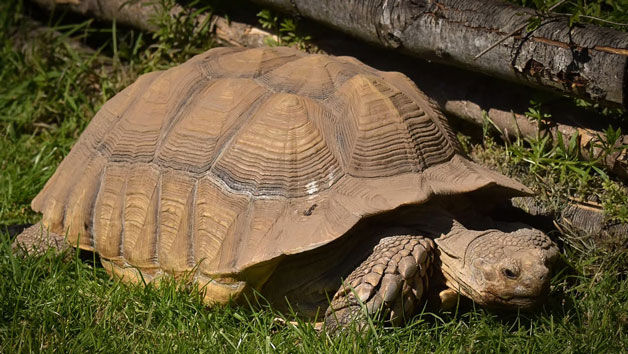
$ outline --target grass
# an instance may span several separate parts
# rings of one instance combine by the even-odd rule
[[[540,127],[537,137],[512,139],[506,136],[492,124],[489,117],[485,115],[485,124],[481,141],[473,146],[469,143],[469,138],[460,134],[460,140],[465,150],[476,160],[492,167],[507,175],[517,178],[538,193],[537,200],[541,202],[548,208],[558,211],[568,205],[568,201],[580,200],[597,205],[604,211],[606,223],[628,223],[628,189],[624,183],[611,175],[605,168],[604,162],[608,156],[627,150],[628,146],[616,144],[618,137],[622,135],[621,128],[614,129],[611,125],[591,143],[587,154],[590,158],[584,160],[582,148],[579,144],[579,137],[576,133],[568,140],[557,130],[555,136],[545,132],[541,120],[551,121],[551,115],[544,113],[538,103],[533,103],[527,118],[537,122]],[[616,122],[621,122],[622,111],[607,111],[600,115],[600,119],[612,119]],[[497,145],[496,140],[504,143]]]
[[[569,1],[563,0],[506,0],[506,1],[538,10],[542,13],[556,4],[557,6],[553,11],[551,16],[564,17],[568,18],[570,26],[582,23],[591,23],[596,25],[610,27],[624,31],[628,31],[628,3],[622,0],[573,0]],[[531,21],[531,28],[537,27],[542,16]]]
[[[162,283],[161,287],[124,285],[110,278],[97,264],[70,254],[68,258],[50,253],[39,257],[15,258],[10,252],[8,243],[4,242],[0,251],[0,271],[3,277],[0,287],[0,351],[5,352],[36,351],[42,350],[128,352],[188,352],[200,350],[210,352],[426,352],[546,352],[553,351],[578,352],[621,352],[628,343],[628,292],[626,281],[617,281],[617,267],[610,262],[593,274],[557,276],[548,306],[539,314],[499,314],[480,309],[465,310],[458,313],[424,314],[417,316],[409,325],[399,328],[378,327],[360,335],[351,330],[342,336],[331,336],[315,331],[311,323],[301,322],[296,326],[282,324],[275,319],[280,315],[267,308],[255,309],[228,306],[209,308],[203,304],[201,294],[193,288],[173,282]]]
[[[264,9],[257,13],[257,17],[260,24],[263,28],[277,34],[276,39],[272,37],[267,37],[264,42],[268,46],[279,46],[283,45],[288,46],[292,46],[298,49],[303,50],[310,49],[311,45],[307,42],[311,41],[311,36],[301,33],[295,20],[291,18],[280,18],[267,9]]]
[[[552,237],[563,241],[564,269],[553,278],[552,290],[546,306],[536,313],[497,313],[467,305],[454,312],[420,314],[406,326],[399,328],[377,327],[361,334],[351,329],[339,337],[315,331],[311,323],[301,322],[296,326],[276,320],[283,316],[266,307],[205,306],[198,291],[184,282],[166,281],[159,286],[129,286],[109,277],[95,258],[75,253],[16,258],[10,250],[11,237],[0,227],[0,352],[60,351],[129,352],[445,352],[625,352],[628,347],[628,255],[625,247],[603,246],[572,247],[575,236],[554,231]],[[185,23],[170,23],[169,17],[158,18],[163,28],[154,37],[114,25],[82,21],[59,14],[41,19],[51,30],[29,37],[29,18],[36,17],[18,0],[11,0],[0,3],[0,162],[0,226],[35,222],[38,216],[30,210],[29,203],[50,176],[100,106],[142,73],[175,65],[212,45],[202,29]],[[487,131],[483,143],[468,144],[472,156],[507,173],[526,177],[525,181],[534,187],[548,186],[549,197],[561,200],[580,193],[598,193],[600,200],[619,210],[618,215],[627,207],[624,186],[571,155],[562,153],[557,142],[521,141],[505,146],[498,145]],[[586,177],[576,170],[586,170]],[[287,313],[286,320],[296,320]]]

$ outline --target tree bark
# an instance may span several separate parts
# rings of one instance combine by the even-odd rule
[[[496,0],[321,0],[317,1],[301,0],[253,0],[258,3],[302,16],[322,23],[369,42],[400,51],[429,60],[454,65],[516,82],[561,92],[608,104],[621,105],[628,109],[628,33],[590,25],[579,25],[569,28],[567,19],[562,17],[545,18],[537,29],[529,33],[519,31],[475,61],[474,56],[523,26],[536,15],[534,11]]]

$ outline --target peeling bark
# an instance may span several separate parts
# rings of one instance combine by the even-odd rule
[[[561,133],[565,146],[575,135],[581,158],[588,160],[599,160],[599,165],[607,168],[611,173],[624,179],[628,179],[628,150],[623,146],[628,146],[628,135],[622,135],[613,145],[614,151],[606,156],[601,146],[606,142],[606,135],[601,131],[605,127],[592,128],[586,118],[593,119],[592,115],[588,115],[583,112],[579,112],[566,104],[547,105],[544,111],[569,123],[561,123],[554,121],[543,122],[541,127],[534,121],[525,115],[528,105],[519,102],[512,106],[510,111],[506,111],[492,107],[485,111],[487,116],[495,126],[507,139],[521,137],[531,139],[536,139],[549,134],[555,141]],[[447,100],[444,104],[443,111],[469,122],[479,125],[484,124],[483,108],[477,103],[477,99],[490,99],[487,97],[476,97],[476,100]],[[489,100],[496,100],[495,96]],[[502,94],[496,91],[496,95]]]
[[[609,104],[621,105],[628,109],[628,33],[590,25],[580,25],[569,28],[567,19],[562,17],[545,19],[537,29],[530,33],[519,33],[509,38],[476,60],[475,56],[516,29],[526,24],[528,20],[536,15],[534,11],[496,0],[473,1],[463,0],[324,0],[317,1],[298,0],[254,0],[260,4],[274,6],[284,11],[291,12],[322,23],[369,42],[426,59],[457,66],[513,81],[569,94]]]

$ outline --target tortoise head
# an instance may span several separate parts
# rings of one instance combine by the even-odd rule
[[[521,224],[511,224],[506,232],[494,229],[483,231],[468,230],[455,221],[450,232],[436,239],[440,254],[441,267],[447,286],[474,300],[476,303],[490,307],[509,308],[530,308],[544,300],[548,292],[552,266],[558,256],[558,248],[543,232]]]

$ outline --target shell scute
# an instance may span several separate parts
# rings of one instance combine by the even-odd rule
[[[321,188],[331,186],[342,174],[340,165],[326,143],[325,137],[317,124],[319,119],[324,119],[325,113],[323,108],[313,100],[291,94],[280,93],[272,95],[250,118],[249,123],[239,131],[224,154],[219,158],[211,170],[215,174],[223,177],[225,183],[234,189],[244,191],[257,196],[266,196],[279,195],[287,197],[301,196],[316,193]]]
[[[158,260],[161,268],[174,273],[178,273],[190,270],[194,265],[192,234],[194,197],[196,185],[195,179],[177,171],[165,171],[161,176],[159,222],[158,227]]]
[[[227,78],[210,82],[206,87],[202,88],[190,103],[187,110],[164,138],[156,154],[155,161],[162,167],[185,170],[197,173],[206,172],[215,161],[216,157],[221,153],[228,138],[235,134],[241,126],[248,118],[248,112],[259,104],[260,98],[268,92],[252,80]]]
[[[158,215],[160,200],[159,196],[160,188],[160,172],[153,166],[149,164],[137,164],[132,167],[127,183],[124,205],[124,226],[123,253],[128,263],[143,269],[151,269],[158,268],[157,249]]]

